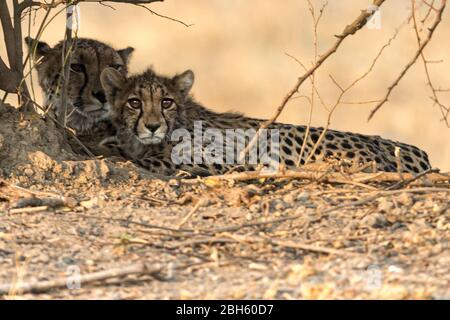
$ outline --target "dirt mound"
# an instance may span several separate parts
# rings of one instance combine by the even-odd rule
[[[24,115],[18,112],[17,109],[9,105],[4,105],[0,103],[0,164],[3,171],[7,174],[11,173],[16,166],[26,163],[33,164],[33,156],[36,152],[40,152],[57,161],[68,160],[76,160],[77,158],[63,142],[64,140],[60,132],[55,127],[54,123],[49,120],[45,120],[37,115]]]
[[[0,174],[4,177],[17,181],[26,186],[37,182],[41,183],[45,182],[53,183],[59,180],[70,179],[80,182],[96,182],[108,179],[127,179],[133,175],[138,175],[143,172],[130,163],[119,162],[108,159],[90,159],[74,152],[71,146],[52,120],[43,118],[36,114],[26,115],[19,113],[17,109],[9,105],[0,104]]]

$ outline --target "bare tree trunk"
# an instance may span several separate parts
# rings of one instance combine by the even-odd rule
[[[12,71],[11,71],[0,57],[0,89],[5,91],[6,92],[11,93],[15,93],[17,92],[17,88],[20,82],[21,78],[21,77],[18,72]]]
[[[0,1],[0,18],[2,26],[9,64],[9,68],[0,56],[0,89],[10,93],[14,93],[18,94],[20,107],[24,111],[31,111],[31,106],[28,89],[23,77],[23,67],[22,60],[23,54],[21,20],[21,7],[18,0],[13,0],[13,21],[11,20],[8,6],[6,1]]]
[[[21,78],[18,88],[18,94],[20,110],[26,112],[33,111],[33,106],[31,102],[30,95],[27,85],[25,81],[23,72],[24,68],[22,60],[23,58],[22,32],[21,19],[22,10],[20,9],[19,0],[13,0],[14,31],[14,49],[15,57],[14,70],[18,73]]]
[[[9,63],[11,70],[14,70],[16,66],[15,50],[15,46],[14,29],[12,23],[8,6],[6,1],[0,1],[0,18],[2,26],[7,53]]]
[[[3,31],[9,65],[10,67],[7,66],[4,60],[0,57],[0,89],[10,93],[14,93],[17,92],[17,88],[20,80],[20,75],[16,72],[14,72],[16,64],[15,49],[15,44],[14,31],[12,23],[8,6],[6,1],[0,1],[0,19]]]

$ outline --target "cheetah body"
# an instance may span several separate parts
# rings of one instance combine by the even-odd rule
[[[195,174],[221,174],[234,170],[254,170],[258,165],[250,163],[227,163],[224,158],[231,153],[238,159],[238,152],[233,144],[225,146],[222,160],[214,163],[195,163],[195,153],[204,153],[207,146],[211,141],[207,139],[202,142],[201,150],[193,148],[191,160],[175,164],[173,160],[174,150],[180,142],[172,137],[175,130],[184,130],[190,137],[190,141],[195,141],[195,123],[201,120],[203,136],[210,127],[218,130],[225,136],[228,129],[258,129],[264,120],[246,117],[237,113],[217,113],[197,103],[189,94],[194,78],[193,73],[189,71],[171,78],[160,76],[149,70],[142,74],[125,78],[115,71],[108,68],[102,73],[102,83],[112,107],[112,119],[118,133],[112,140],[125,156],[132,159],[152,172],[170,175],[180,169]],[[279,145],[277,157],[283,167],[291,169],[307,162],[327,162],[331,160],[343,160],[356,166],[371,164],[379,171],[396,172],[400,162],[402,172],[418,173],[431,167],[426,153],[415,146],[389,140],[380,137],[311,127],[278,123],[273,123],[267,128],[277,130],[279,135]],[[270,150],[270,139],[266,147]],[[244,135],[247,143],[251,140]]]

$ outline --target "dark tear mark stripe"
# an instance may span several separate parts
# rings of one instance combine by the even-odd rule
[[[137,130],[138,124],[141,118],[142,118],[142,113],[143,115],[142,108],[139,112],[138,118],[137,119],[135,123],[134,131],[137,136],[138,136],[138,134]]]
[[[143,112],[143,108],[141,105],[141,108],[140,108],[138,117],[135,123],[134,130],[136,136],[138,136],[137,127],[138,129],[138,124],[141,118],[142,118]],[[142,99],[142,91],[140,86],[139,89],[139,95]]]
[[[97,67],[98,73],[100,76],[100,74],[102,70],[100,70],[100,55],[98,49],[98,47],[93,47],[95,48],[95,52],[97,60]]]
[[[154,96],[153,87],[151,84],[149,88],[150,94],[150,101],[152,109],[153,109],[153,98]],[[143,96],[142,92],[141,91],[141,96]],[[150,110],[153,111],[155,110]]]
[[[150,97],[152,105],[153,103],[153,96],[154,98],[153,92],[153,88],[154,87],[150,86]]]
[[[167,127],[168,130],[169,128],[169,124],[167,120],[164,112],[165,111],[162,107],[161,109],[161,113],[162,117],[163,118],[165,123]],[[161,123],[160,124],[161,126]]]
[[[83,84],[80,89],[79,93],[80,99],[83,95],[84,90],[86,87],[88,82],[88,78],[85,66],[83,64],[82,67],[82,72],[84,76],[84,80]]]

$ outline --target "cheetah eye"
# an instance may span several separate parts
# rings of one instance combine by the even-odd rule
[[[135,98],[132,98],[127,101],[129,107],[133,108],[134,109],[140,109],[142,105],[142,103],[139,99]]]
[[[123,65],[117,64],[115,64],[113,65],[108,66],[110,67],[120,71],[122,69]]]
[[[82,72],[84,67],[84,65],[82,64],[71,64],[70,67],[72,71],[77,72]]]
[[[167,109],[171,107],[174,101],[174,100],[169,98],[165,98],[161,100],[161,105],[163,109]]]

